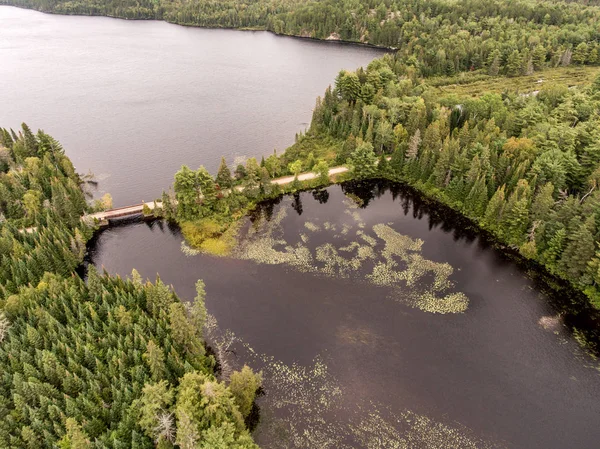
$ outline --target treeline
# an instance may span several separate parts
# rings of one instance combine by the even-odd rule
[[[587,294],[597,308],[600,304],[600,76],[590,85],[574,88],[561,85],[541,85],[539,92],[521,94],[507,90],[503,93],[487,93],[478,97],[441,96],[438,88],[430,87],[426,78],[416,78],[407,65],[399,64],[397,55],[387,55],[354,72],[340,71],[333,89],[317,100],[310,129],[279,157],[275,154],[259,162],[252,158],[232,173],[223,160],[216,179],[202,167],[196,171],[184,167],[175,175],[175,198],[164,197],[172,216],[180,222],[190,243],[200,247],[207,241],[216,239],[259,201],[285,192],[329,184],[328,166],[348,165],[351,171],[340,179],[384,178],[405,182],[461,212],[491,232],[502,242],[543,265],[552,273],[567,280]],[[283,187],[271,182],[274,177],[312,170],[317,175],[309,184],[296,181]]]
[[[340,142],[335,163],[349,162],[355,178],[383,177],[407,182],[460,211],[492,232],[502,241],[542,264],[551,272],[570,281],[585,292],[600,307],[600,77],[590,86],[570,89],[561,85],[542,85],[538,93],[521,95],[517,93],[485,94],[478,98],[440,97],[438,91],[428,87],[425,80],[407,78],[405,69],[398,70],[396,58],[388,55],[355,72],[340,72],[333,90],[329,89],[317,103],[308,137],[312,139],[334,139]]]
[[[50,12],[65,14],[105,15],[134,19],[158,19],[181,24],[198,26],[264,29],[280,34],[368,43],[398,49],[401,63],[411,66],[421,76],[449,75],[468,70],[481,70],[492,75],[505,74],[511,76],[526,74],[549,67],[600,63],[600,32],[596,24],[600,21],[600,9],[589,2],[542,2],[527,0],[510,1],[494,0],[490,1],[472,0],[457,2],[450,0],[324,0],[304,2],[296,0],[277,0],[175,1],[159,0],[155,1],[41,0],[0,0],[0,4],[10,4]]]
[[[18,292],[19,287],[37,283],[46,271],[67,276],[81,263],[85,252],[85,246],[91,231],[79,219],[89,209],[82,189],[83,182],[58,142],[42,131],[33,134],[28,126],[24,124],[19,132],[0,128],[0,299]]]
[[[206,317],[204,283],[198,281],[195,301],[187,307],[159,278],[154,284],[143,281],[135,271],[131,280],[99,274],[90,266],[85,282],[74,271],[81,263],[93,228],[80,217],[89,210],[82,189],[82,181],[56,141],[41,131],[34,135],[25,124],[21,132],[0,129],[1,186],[0,260],[0,447],[81,449],[86,448],[256,448],[245,425],[261,378],[247,367],[231,375],[229,386],[216,378],[217,360],[206,351],[202,333]]]
[[[81,187],[84,183],[83,179],[77,175],[71,162],[64,154],[62,147],[57,141],[41,130],[34,134],[24,123],[20,132],[0,128],[0,223],[8,221],[16,225],[24,227],[30,226],[35,222],[43,223],[50,219],[60,220],[74,227],[87,207],[86,199]]]

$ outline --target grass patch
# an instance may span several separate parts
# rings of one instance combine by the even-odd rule
[[[454,77],[439,77],[428,79],[427,83],[437,93],[442,95],[455,94],[461,96],[478,97],[488,92],[501,93],[505,91],[525,93],[535,91],[549,84],[563,84],[570,87],[590,84],[600,72],[600,67],[583,66],[581,67],[562,67],[541,71],[529,76],[514,77],[510,78],[501,76],[493,77],[480,72],[474,73],[467,72]]]

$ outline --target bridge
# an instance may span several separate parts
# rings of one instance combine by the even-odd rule
[[[143,213],[144,206],[146,206],[152,211],[155,207],[162,208],[162,202],[156,201],[143,203],[98,212],[82,217],[85,219],[89,217],[98,221],[101,226],[107,226],[109,219],[122,218],[139,215]],[[287,176],[271,180],[271,183],[279,185],[285,185],[293,182],[296,176]],[[298,180],[301,181],[311,180],[317,178],[319,174],[312,172],[305,172],[307,173],[298,174]],[[350,169],[344,166],[339,166],[329,169],[329,176],[331,176],[346,172]],[[237,187],[238,191],[242,191],[244,187]]]
[[[87,215],[87,217],[97,220],[102,223],[110,219],[118,218],[122,218],[142,214],[145,206],[152,211],[155,207],[162,208],[162,202],[149,202],[147,203],[142,203],[134,205],[111,209],[110,210],[102,211]]]
[[[90,220],[98,224],[102,227],[108,226],[111,219],[131,217],[143,214],[144,205],[152,212],[156,207],[162,208],[162,202],[158,201],[144,202],[138,204],[121,207],[93,213],[82,217],[84,221]],[[271,183],[279,185],[285,185],[293,182],[296,176],[287,176],[279,178],[272,179]],[[305,181],[317,178],[319,174],[312,172],[307,172],[297,175],[298,181]],[[350,169],[344,166],[330,168],[328,174],[331,176],[346,172]],[[36,231],[37,227],[28,227],[30,228],[21,229],[20,232],[32,233]],[[237,191],[242,191],[244,187],[236,187]]]

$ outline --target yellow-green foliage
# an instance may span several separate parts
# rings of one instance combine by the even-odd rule
[[[148,216],[153,215],[153,212],[148,205],[149,204],[144,203],[143,206],[142,211],[143,215],[147,217]]]
[[[303,136],[294,144],[291,147],[287,148],[283,157],[284,161],[282,162],[285,164],[292,162],[298,159],[303,160],[311,153],[313,153],[315,159],[330,162],[334,161],[336,156],[340,149],[343,142],[330,137],[317,136],[312,134],[308,134]]]
[[[237,243],[236,238],[240,224],[238,220],[230,223],[220,223],[214,219],[210,218],[206,218],[192,222],[184,222],[180,225],[183,234],[187,242],[194,248],[206,253],[218,256],[228,256]]]
[[[485,93],[519,92],[524,93],[535,91],[552,84],[563,84],[570,87],[590,84],[600,72],[599,67],[582,66],[580,67],[562,67],[545,70],[532,75],[509,78],[500,76],[494,77],[479,74],[475,76],[467,72],[462,73],[458,76],[450,78],[446,77],[432,78],[427,80],[427,84],[434,86],[433,90],[439,95],[455,94],[461,96],[478,97]]]
[[[292,266],[301,271],[342,278],[360,278],[375,285],[391,289],[393,299],[430,313],[461,313],[467,309],[469,300],[463,293],[451,291],[455,284],[449,280],[454,270],[448,263],[441,263],[424,258],[421,253],[423,241],[399,233],[386,224],[377,224],[369,231],[366,227],[355,200],[344,200],[346,212],[353,223],[352,229],[346,222],[339,234],[337,225],[326,222],[321,225],[307,221],[303,227],[312,233],[323,232],[332,233],[334,242],[354,228],[357,240],[338,245],[329,242],[311,249],[307,244],[310,240],[307,234],[301,233],[301,241],[292,246],[285,240],[282,223],[287,214],[287,208],[281,206],[270,221],[260,220],[251,228],[236,250],[235,255],[240,258],[252,260],[265,264],[283,264]],[[370,272],[364,272],[371,262],[373,266]]]

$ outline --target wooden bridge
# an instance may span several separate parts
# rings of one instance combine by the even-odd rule
[[[101,226],[108,226],[110,218],[111,219],[133,217],[143,213],[145,205],[151,212],[157,207],[162,209],[162,202],[156,202],[152,202],[144,203],[128,206],[102,211],[87,215],[81,218],[84,220],[92,219],[97,222]]]
[[[121,207],[93,213],[82,217],[83,221],[90,221],[103,227],[109,226],[109,220],[119,218],[124,218],[136,216],[143,214],[144,205],[152,212],[155,208],[162,208],[162,202],[158,201],[146,202],[134,205]],[[288,184],[294,181],[295,176],[288,176],[270,180],[272,184],[282,185]],[[299,181],[311,180],[317,178],[318,174],[314,172],[308,172],[297,175]],[[350,170],[344,166],[329,168],[329,176],[340,174]],[[32,233],[38,230],[36,227],[28,227],[30,228],[21,229],[20,232]],[[235,187],[239,191],[243,191],[244,187]]]
[[[149,202],[147,203],[142,203],[130,206],[127,206],[98,212],[88,215],[88,217],[101,221],[117,218],[121,218],[125,217],[138,215],[143,213],[144,206],[153,211],[155,207],[162,208],[162,202]]]
[[[108,220],[118,218],[124,218],[139,215],[143,213],[144,206],[146,206],[152,211],[155,207],[162,208],[162,202],[154,202],[142,203],[98,212],[84,216],[83,219],[87,219],[89,218],[97,220],[102,227],[108,225]],[[295,178],[293,175],[270,180],[273,184],[284,185],[293,182]],[[314,179],[318,177],[318,174],[313,172],[298,174],[298,181],[304,181]],[[348,168],[344,166],[339,166],[329,169],[329,176],[347,172]],[[243,191],[243,187],[236,187],[239,191]]]

